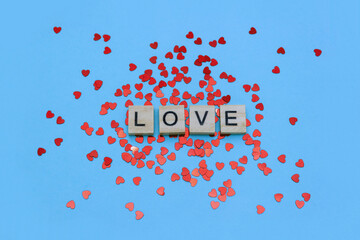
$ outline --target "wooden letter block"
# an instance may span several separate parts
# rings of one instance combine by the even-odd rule
[[[160,134],[178,135],[185,134],[185,116],[184,107],[183,105],[180,105],[176,106],[160,106],[159,109],[159,124]]]
[[[215,106],[211,105],[191,105],[190,108],[190,134],[214,134],[215,132]]]
[[[128,131],[129,135],[153,135],[154,133],[154,107],[152,106],[129,106],[129,108]]]
[[[246,120],[245,105],[220,105],[220,121],[221,129],[220,129],[222,134],[241,134],[246,133]]]

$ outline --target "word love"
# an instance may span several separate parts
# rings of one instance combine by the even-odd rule
[[[128,117],[128,133],[131,135],[154,135],[154,106],[129,106]],[[190,134],[215,134],[215,106],[211,105],[194,105],[189,107],[189,130]],[[176,106],[159,106],[159,130],[161,135],[167,134],[172,135],[178,135],[185,134],[185,110],[183,105]],[[220,130],[222,134],[241,134],[246,133],[246,122],[245,105],[220,105]]]

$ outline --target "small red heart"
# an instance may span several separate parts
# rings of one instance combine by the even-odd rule
[[[218,41],[219,44],[226,44],[226,42],[224,38],[225,37],[220,37]]]
[[[264,107],[262,103],[258,103],[255,107],[257,109],[261,111],[265,110],[264,109]]]
[[[216,167],[218,170],[222,170],[224,168],[225,164],[224,163],[216,162]]]
[[[215,189],[212,189],[208,194],[208,196],[213,198],[217,197],[217,193]]]
[[[211,201],[211,203],[210,203],[212,208],[214,209],[214,210],[218,208],[220,204],[220,202],[215,201]]]
[[[103,36],[104,42],[105,42],[109,41],[111,37],[109,35],[105,34]]]
[[[141,178],[142,177],[134,177],[133,180],[134,184],[138,186],[140,184]]]
[[[38,148],[37,153],[40,157],[41,155],[46,153],[46,150],[43,148]]]
[[[165,58],[172,59],[173,59],[173,54],[170,52],[168,52],[165,56]]]
[[[259,205],[257,205],[256,208],[257,208],[257,212],[258,214],[262,214],[265,210],[265,208],[263,206]]]
[[[234,145],[230,143],[226,143],[225,145],[225,149],[228,151],[230,151],[234,146]]]
[[[156,42],[152,43],[150,45],[151,48],[156,49],[158,47],[158,43]]]
[[[279,156],[278,159],[281,163],[285,163],[286,162],[285,157],[286,159],[286,155],[284,154],[283,154]]]
[[[129,65],[129,69],[130,71],[134,71],[137,67],[135,64],[131,63]]]
[[[106,46],[104,50],[104,54],[108,54],[111,53],[111,49],[110,48]]]
[[[68,208],[74,209],[75,207],[75,202],[72,200],[70,201],[66,204],[67,209]]]
[[[197,38],[194,42],[195,44],[200,45],[202,44],[202,42],[201,38]]]
[[[215,48],[217,44],[217,41],[215,40],[211,41],[209,43],[210,46]]]
[[[108,136],[107,140],[109,144],[111,144],[115,143],[116,139],[110,136]]]
[[[133,211],[134,207],[134,203],[130,202],[126,204],[125,205],[125,209],[126,207],[129,211]]]
[[[277,53],[280,54],[285,54],[285,49],[283,47],[279,47],[281,48],[278,48]]]
[[[156,192],[157,192],[158,195],[163,196],[165,195],[165,191],[164,193],[165,188],[163,187],[159,187]]]
[[[275,66],[272,71],[272,73],[277,74],[281,73],[280,72],[280,68],[277,66]]]
[[[110,166],[112,162],[112,159],[109,157],[104,157],[104,165],[106,166]]]
[[[242,166],[240,166],[236,168],[237,173],[240,175],[245,171],[245,168]]]
[[[65,122],[64,118],[63,120],[61,116],[60,116],[58,117],[56,122],[58,123],[56,124],[63,124]]]
[[[254,94],[252,96],[252,102],[256,102],[259,101],[260,97],[259,99],[258,95]]]
[[[225,95],[227,96],[223,96],[222,99],[224,102],[229,103],[231,99],[231,96],[229,95]]]
[[[95,132],[97,136],[98,134],[99,136],[104,134],[104,132],[103,128],[99,127],[97,131]]]
[[[244,85],[243,86],[243,87],[245,91],[245,92],[249,92],[251,90],[251,86],[247,84],[246,84]]]
[[[63,141],[63,139],[61,138],[56,138],[54,141],[57,146],[60,146]]]
[[[48,112],[47,110],[46,117],[47,118],[53,118],[54,116],[54,114],[49,110]]]
[[[88,199],[91,193],[91,191],[87,190],[86,190],[82,192],[82,195],[84,199]]]
[[[259,114],[256,114],[255,118],[257,122],[259,122],[264,118],[263,115]]]
[[[300,209],[304,206],[305,202],[303,201],[296,200],[295,202],[296,206]]]
[[[191,39],[194,37],[193,32],[189,31],[189,32],[186,36],[186,38]]]
[[[75,97],[75,99],[79,99],[81,95],[81,92],[79,91],[74,91],[73,94]]]
[[[63,28],[59,27],[54,27],[53,30],[57,35],[61,30]]]
[[[302,196],[306,202],[310,200],[311,195],[308,193],[303,193]]]
[[[295,164],[296,166],[300,168],[304,167],[304,161],[301,159],[299,159]]]
[[[179,52],[177,55],[177,59],[180,60],[181,60],[185,59],[184,54],[183,56],[182,52]]]
[[[291,125],[295,125],[295,123],[299,120],[295,117],[291,117],[290,116],[289,121]]]
[[[274,195],[275,200],[278,202],[280,202],[282,200],[283,196],[283,194],[279,193],[278,193]]]
[[[228,188],[231,188],[232,184],[232,183],[231,179],[227,179],[229,180],[223,182],[223,185]]]
[[[242,158],[239,158],[239,162],[243,164],[247,164],[248,159],[247,156],[243,156]]]
[[[315,56],[317,56],[317,57],[321,55],[322,54],[322,50],[318,49],[314,49]]]
[[[227,188],[223,187],[219,187],[218,190],[220,193],[220,195],[225,195],[227,191]]]
[[[174,173],[173,173],[171,177],[171,181],[174,181],[172,182],[179,180],[180,180],[180,176],[178,174]]]
[[[295,174],[290,178],[296,183],[300,182],[299,181],[299,176],[300,178],[299,174]]]
[[[253,27],[252,26],[249,32],[249,34],[256,34],[257,32],[255,28]]]
[[[116,184],[118,185],[122,183],[125,183],[125,179],[123,177],[119,176],[116,178]]]
[[[136,216],[136,220],[138,220],[142,219],[144,215],[143,212],[139,211],[137,211],[135,212]]]
[[[254,91],[259,91],[260,89],[258,85],[259,84],[254,84],[251,90]]]
[[[90,71],[91,70],[82,70],[82,74],[85,78],[86,77],[89,75]]]
[[[155,56],[154,56],[149,59],[151,63],[156,64],[157,57]]]
[[[103,83],[103,81],[101,80],[96,80],[93,85],[95,90],[99,90],[101,87]]]
[[[97,33],[95,33],[94,36],[93,40],[96,41],[100,40],[101,39],[101,35]]]

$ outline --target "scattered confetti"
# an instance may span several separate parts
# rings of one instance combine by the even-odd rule
[[[264,111],[264,104],[260,89],[260,83],[243,83],[236,74],[218,69],[216,75],[212,73],[213,69],[218,68],[222,60],[206,54],[206,49],[221,50],[227,42],[223,36],[208,39],[204,36],[198,37],[190,30],[183,38],[189,44],[202,49],[201,54],[191,59],[188,54],[190,47],[179,44],[167,49],[160,49],[162,54],[157,54],[159,45],[156,41],[149,44],[152,54],[144,57],[151,67],[145,68],[139,64],[139,68],[135,63],[129,63],[129,74],[134,74],[134,80],[122,82],[112,90],[115,96],[119,101],[109,102],[104,100],[96,108],[100,117],[106,114],[115,118],[104,125],[88,120],[80,126],[81,131],[87,136],[95,137],[109,145],[121,148],[121,158],[106,156],[102,149],[94,150],[88,149],[83,156],[91,162],[99,161],[99,155],[101,160],[99,168],[106,171],[113,163],[120,164],[128,164],[139,169],[139,175],[132,178],[134,185],[139,186],[142,180],[141,171],[149,171],[157,177],[168,175],[167,179],[171,184],[175,184],[179,181],[194,187],[202,181],[212,186],[207,194],[210,199],[210,207],[215,210],[234,196],[238,190],[231,179],[227,179],[221,186],[213,186],[212,176],[225,172],[229,168],[236,177],[240,177],[248,171],[257,171],[260,177],[271,177],[272,169],[275,164],[279,164],[283,167],[290,166],[286,161],[286,155],[282,154],[277,158],[279,162],[275,161],[267,161],[268,154],[260,140],[266,135],[266,131],[261,131],[261,125],[265,116],[258,111]],[[234,96],[226,93],[225,84],[245,90],[240,93],[248,97],[252,108],[257,113],[247,116],[246,124],[250,132],[239,137],[242,145],[251,149],[249,155],[240,154],[236,156],[240,143],[232,141],[233,135],[222,135],[219,131],[211,135],[209,140],[196,136],[190,136],[188,127],[185,134],[181,136],[136,136],[133,140],[129,138],[126,130],[128,123],[128,112],[122,121],[110,113],[118,107],[126,108],[139,101],[144,105],[183,105],[186,109],[189,104],[203,104],[216,106],[216,123],[220,116],[218,107],[225,104],[232,104]],[[103,54],[110,54],[113,50],[108,46],[101,45],[111,43],[111,35],[94,33],[89,40],[95,41],[102,46]],[[105,80],[92,80],[83,82],[91,88],[93,93],[98,94],[102,92],[101,88],[107,88],[112,85]],[[187,167],[177,151],[185,153],[197,163],[196,167]],[[310,193],[302,193],[303,201],[292,199],[300,210],[310,199]],[[117,188],[122,188],[124,184],[131,184],[131,178],[126,181],[122,176],[116,176],[115,183]],[[152,192],[157,196],[165,197],[165,188],[170,189],[165,183]],[[214,152],[226,148],[221,159],[213,159]],[[78,99],[82,96],[82,92],[74,89],[72,98]],[[124,205],[131,213],[134,209],[134,202],[129,202]],[[134,219],[139,220],[144,216],[142,211],[136,210]],[[299,183],[300,174],[292,174],[291,179],[294,183]],[[276,202],[280,203],[284,195],[277,192],[274,196]],[[304,161],[300,159],[294,163],[297,168],[304,168]],[[82,77],[89,77],[90,69],[81,69]],[[64,138],[54,138],[55,146],[61,146]],[[177,166],[170,173],[166,165],[175,162]],[[88,199],[91,193],[88,189],[82,192],[83,199]],[[266,209],[261,205],[256,205],[257,213],[262,214]],[[49,110],[45,113],[47,119],[55,118],[55,114]],[[67,208],[75,209],[75,203],[72,199],[66,204]],[[57,116],[56,123],[60,125],[66,122],[61,116]],[[40,146],[37,151],[38,156],[45,154],[46,150]],[[285,55],[285,49],[280,46],[275,53]],[[280,68],[276,65],[271,71],[275,74],[280,74]],[[289,123],[294,126],[298,119],[290,116]],[[181,91],[177,84],[187,84],[186,91]],[[189,125],[189,111],[185,110],[186,126]],[[204,75],[199,79],[193,79],[194,74],[199,72]],[[257,33],[256,28],[250,27],[249,34],[253,35]],[[322,52],[320,49],[314,49],[315,56],[320,56]],[[61,27],[53,27],[56,34],[61,31]],[[155,143],[161,143],[160,149],[156,147]],[[233,155],[224,156],[228,152]]]

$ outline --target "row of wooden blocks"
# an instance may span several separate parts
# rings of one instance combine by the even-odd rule
[[[169,134],[170,135],[180,135],[185,133],[185,110],[183,105],[179,105],[175,106],[159,106],[159,130],[161,135]],[[154,106],[129,106],[128,131],[129,135],[154,135]],[[246,133],[246,122],[245,105],[220,105],[220,130],[222,134],[241,134]],[[189,119],[190,117],[189,130],[190,134],[215,134],[215,106],[209,105],[192,105],[189,109]]]

